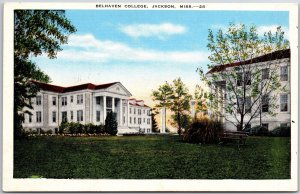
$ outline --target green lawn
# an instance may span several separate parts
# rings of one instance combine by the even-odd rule
[[[148,136],[112,137],[108,136],[98,137],[37,137],[15,142],[14,153],[14,178],[40,177],[49,178],[90,178],[94,179],[99,178],[152,179],[290,179],[290,138],[268,137],[248,137],[246,145],[238,149],[235,144],[231,144],[221,146],[215,145],[201,145],[185,143],[181,141],[179,136]]]

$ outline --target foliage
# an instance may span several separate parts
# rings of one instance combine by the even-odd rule
[[[253,118],[260,118],[268,115],[272,116],[276,115],[278,93],[286,91],[286,85],[281,84],[279,72],[280,64],[275,64],[271,61],[264,63],[264,77],[261,66],[244,64],[246,60],[250,61],[257,57],[262,56],[275,58],[279,57],[280,53],[275,51],[283,50],[289,48],[289,43],[284,37],[284,33],[279,25],[275,33],[267,32],[262,36],[259,35],[255,26],[250,26],[248,29],[244,24],[239,25],[231,24],[226,32],[220,29],[215,35],[212,30],[209,30],[207,47],[211,53],[209,57],[211,64],[207,67],[216,71],[204,75],[202,68],[198,68],[201,78],[211,90],[206,96],[210,101],[210,107],[216,117],[223,117],[229,122],[243,130],[250,122]],[[226,67],[225,64],[237,63],[235,67]],[[232,115],[234,120],[228,118],[226,115]],[[262,112],[262,106],[269,108]],[[265,55],[273,51],[273,56]],[[274,55],[279,53],[276,57]]]
[[[105,132],[106,132],[111,135],[116,135],[118,131],[118,125],[115,114],[112,112],[108,112],[105,120]]]
[[[165,107],[171,110],[175,114],[178,130],[178,134],[181,134],[182,130],[182,125],[181,121],[182,119],[182,115],[186,114],[187,110],[188,112],[190,108],[191,95],[189,93],[188,89],[184,83],[182,82],[181,78],[174,79],[172,85],[167,82],[159,87],[158,90],[152,92],[153,100],[160,102],[155,106],[158,107]]]
[[[49,128],[46,132],[45,130],[45,134],[52,134],[54,132],[50,129]]]
[[[151,123],[152,127],[151,125],[152,131],[153,132],[160,132],[159,128],[158,130],[157,122],[155,118],[155,117],[158,113],[155,108],[153,109],[151,109]]]
[[[220,135],[223,133],[223,127],[221,123],[216,121],[210,120],[204,117],[203,118],[198,120],[194,120],[187,131],[185,132],[183,136],[183,140],[190,143],[199,143],[204,144],[213,143],[217,143],[219,140]]]
[[[80,123],[71,122],[70,124],[69,122],[68,128],[69,132],[71,133],[69,134],[75,134],[82,133],[84,128],[84,127],[85,126]]]
[[[207,99],[207,93],[203,91],[205,90],[199,85],[196,85],[194,96],[194,98],[196,106],[196,113],[195,117],[197,114],[197,112],[201,112],[203,113],[207,112],[208,108]]]
[[[184,132],[190,125],[192,121],[192,117],[190,115],[186,114],[181,114],[180,117],[181,128],[182,128]],[[172,125],[178,128],[178,123],[179,123],[177,119],[178,119],[177,115],[171,115],[171,117],[173,121],[174,122],[171,122]]]
[[[68,133],[70,133],[66,131],[67,126],[68,128],[69,123],[65,121],[64,121],[62,122],[61,123],[61,124],[59,128],[59,134]]]
[[[262,136],[267,136],[269,132],[268,129],[262,126],[258,125],[259,126],[255,126],[251,128],[247,128],[243,131],[248,132],[249,132],[249,135]]]
[[[105,133],[103,125],[95,125],[91,123],[83,125],[84,124],[73,122],[62,122],[59,128],[59,133],[62,134],[83,134],[81,133],[90,134],[103,134]]]
[[[13,143],[15,147],[13,165],[13,174],[14,178],[27,178],[33,175],[43,176],[44,178],[65,179],[290,179],[290,138],[280,137],[257,137],[251,136],[247,138],[246,145],[238,149],[236,145],[220,146],[213,144],[200,145],[196,144],[191,144],[182,142],[181,137],[173,135],[145,135],[143,136],[114,136],[80,137],[74,138],[63,136],[46,137],[48,136],[30,138],[27,140],[18,140]],[[38,160],[38,162],[32,162]]]
[[[31,61],[31,57],[35,57],[44,53],[48,55],[49,58],[55,58],[58,51],[62,50],[60,44],[66,44],[68,35],[76,31],[75,27],[71,25],[70,21],[65,16],[65,12],[62,10],[15,10],[14,15],[14,137],[17,138],[22,134],[22,122],[24,119],[24,114],[32,114],[28,111],[24,111],[24,108],[32,109],[32,106],[30,102],[30,98],[34,97],[39,90],[39,88],[31,81],[34,80],[45,82],[50,82],[49,76],[44,73],[35,63]]]
[[[270,136],[279,137],[290,137],[291,135],[291,127],[289,126],[279,126],[281,127],[277,127],[271,131],[269,133]]]

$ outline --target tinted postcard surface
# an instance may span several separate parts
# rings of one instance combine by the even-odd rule
[[[4,9],[4,74],[3,179],[3,191],[296,191],[298,187],[297,173],[298,169],[298,47],[298,4],[225,4],[195,3],[190,4],[168,3],[74,3],[6,3]]]

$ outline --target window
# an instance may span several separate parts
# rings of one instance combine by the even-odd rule
[[[41,105],[41,96],[36,96],[36,105]]]
[[[244,81],[245,85],[251,85],[251,72],[249,71],[247,72],[244,73],[246,74],[241,73],[237,73],[237,86],[242,86]]]
[[[281,94],[280,97],[280,111],[288,111],[288,95],[286,94]]]
[[[288,123],[282,123],[281,122],[280,127],[288,127]]]
[[[130,125],[132,122],[132,118],[130,116]]]
[[[147,113],[148,116],[152,115],[150,114],[150,110],[148,110]]]
[[[241,73],[237,73],[237,86],[242,86],[242,84],[243,74]]]
[[[68,121],[67,118],[67,111],[63,111],[62,114],[62,122],[67,122]]]
[[[136,114],[136,109],[134,107],[134,114]]]
[[[148,117],[147,122],[147,124],[150,124],[150,119]]]
[[[143,114],[145,114],[145,110],[143,110]]]
[[[240,113],[242,112],[243,102],[243,98],[239,97],[237,99],[237,112]]]
[[[83,95],[81,94],[82,95],[77,95],[77,104],[83,104]]]
[[[267,129],[269,129],[268,126],[269,126],[268,123],[262,123],[262,127],[263,127]]]
[[[70,102],[73,103],[73,96],[70,96]]]
[[[141,118],[138,118],[138,124],[141,124]]]
[[[41,123],[41,111],[37,111],[36,114],[36,121],[37,123]]]
[[[288,70],[287,66],[283,66],[281,67],[280,68],[280,77],[281,81],[288,81]]]
[[[141,115],[141,109],[138,109],[138,115]]]
[[[55,107],[56,103],[56,97],[52,97],[52,103]]]
[[[131,115],[131,109],[130,107],[129,112]]]
[[[67,104],[67,97],[62,97],[62,106],[66,106]]]
[[[83,121],[83,110],[78,110],[77,113],[77,120],[78,122]]]
[[[143,118],[143,123],[145,123],[145,118]]]
[[[268,112],[269,110],[268,111],[269,105],[269,96],[267,95],[263,95],[262,98],[262,104],[261,102],[262,106],[262,112]]]
[[[265,79],[269,79],[269,68],[265,68],[267,69],[262,69],[262,79],[264,80]]]
[[[134,124],[136,124],[136,118],[134,116]]]
[[[100,111],[96,111],[96,121],[99,122],[100,122]]]
[[[32,116],[33,115],[29,114],[29,123],[33,122],[32,121]]]
[[[244,78],[244,79],[246,83],[246,85],[251,85],[251,72],[249,71],[245,73]]]
[[[71,121],[73,121],[73,111],[70,111],[70,115],[71,119],[70,117]]]
[[[53,111],[52,114],[52,122],[54,122],[55,124],[56,120],[56,111]]]
[[[100,105],[100,97],[96,97],[96,104],[99,105]]]
[[[106,98],[106,107],[111,108],[112,108],[112,98]]]
[[[251,113],[251,97],[245,97],[245,113]]]

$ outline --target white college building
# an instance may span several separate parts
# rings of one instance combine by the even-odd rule
[[[277,105],[274,111],[276,114],[275,116],[271,116],[267,113],[270,105],[268,101],[268,97],[261,97],[263,103],[259,108],[261,116],[253,118],[250,122],[248,126],[243,126],[244,128],[248,128],[256,126],[261,124],[269,130],[273,130],[275,127],[282,126],[290,126],[291,118],[290,76],[290,49],[285,49],[287,50],[282,50],[271,53],[246,61],[223,65],[215,66],[208,71],[207,76],[210,80],[214,74],[222,74],[219,72],[230,71],[236,71],[236,67],[241,65],[250,66],[254,67],[261,70],[262,82],[263,84],[269,77],[269,68],[276,67],[274,71],[278,74],[281,85],[286,87],[286,91],[278,92],[272,92],[268,95],[277,96],[277,101],[273,103]],[[228,95],[226,91],[226,84],[229,80],[224,80],[213,85],[214,89],[210,88],[215,97],[225,99],[225,104],[218,104],[217,108],[219,112],[223,112],[223,116],[217,116],[219,120],[223,122],[225,129],[233,131],[237,130],[237,126],[238,124],[235,117],[239,118],[239,114],[237,111],[230,114],[224,111],[225,106],[228,101]],[[246,95],[245,109],[247,109],[247,105],[250,107],[250,112],[253,106],[249,106],[253,100],[250,96],[248,98]],[[245,114],[245,121],[249,121],[250,115]],[[211,117],[215,114],[213,110],[209,110],[209,114]],[[235,80],[237,84],[236,87],[239,87],[238,82],[240,80]],[[246,84],[251,86],[251,81]],[[251,78],[251,72],[248,72]],[[245,75],[241,75],[241,77],[245,77]],[[247,100],[250,102],[247,104]]]
[[[118,134],[138,132],[151,133],[151,108],[144,104],[144,100],[131,99],[132,94],[119,82],[96,85],[90,83],[67,87],[63,87],[39,82],[35,82],[40,89],[36,97],[32,98],[31,103],[34,109],[25,109],[33,114],[31,115],[25,113],[25,119],[23,123],[23,128],[26,130],[37,130],[42,129],[46,131],[50,129],[54,132],[58,130],[62,121],[77,122],[84,124],[92,123],[97,125],[105,123],[107,113],[111,111],[116,114],[118,125]]]

